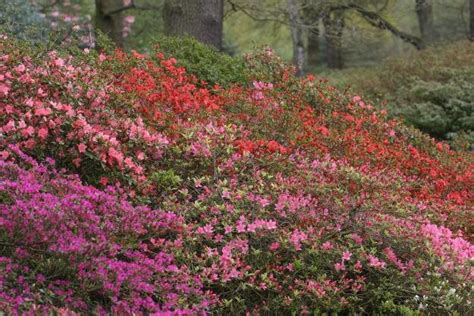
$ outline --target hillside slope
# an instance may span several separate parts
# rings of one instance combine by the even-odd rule
[[[248,85],[234,85],[225,89],[218,86],[209,87],[160,52],[151,57],[117,51],[113,54],[45,52],[5,38],[0,41],[0,256],[0,310],[13,313],[54,311],[62,312],[130,314],[153,313],[188,315],[202,313],[262,314],[349,313],[381,314],[467,313],[472,288],[474,247],[471,243],[473,199],[473,159],[470,153],[460,153],[390,119],[357,96],[349,96],[311,77],[300,80],[267,49],[247,59]]]

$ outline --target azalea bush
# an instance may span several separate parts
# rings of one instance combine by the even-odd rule
[[[28,311],[39,313],[66,310],[103,312],[109,310],[115,314],[129,314],[140,311],[178,311],[181,305],[189,308],[181,311],[189,314],[203,309],[207,304],[200,280],[190,276],[186,266],[178,266],[171,251],[181,243],[177,234],[182,228],[184,220],[175,214],[142,206],[134,207],[121,196],[120,192],[111,188],[101,191],[89,186],[82,185],[76,176],[67,176],[54,170],[54,161],[46,160],[47,165],[41,165],[21,152],[13,145],[8,152],[16,157],[10,162],[0,161],[1,185],[1,205],[0,210],[1,226],[0,243],[2,247],[0,254],[0,309],[9,313],[22,313]],[[166,301],[153,299],[154,295],[162,296]],[[178,296],[181,300],[179,306],[177,300]]]
[[[248,82],[226,86],[208,85],[194,74],[188,74],[176,59],[159,51],[151,56],[117,51],[112,53],[41,51],[3,37],[0,43],[0,175],[0,308],[11,313],[39,312],[213,314],[311,314],[334,313],[402,314],[467,314],[473,287],[472,256],[473,159],[470,153],[453,152],[449,147],[395,121],[358,96],[349,95],[312,76],[300,80],[269,48],[245,57]]]

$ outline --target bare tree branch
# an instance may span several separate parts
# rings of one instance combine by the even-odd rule
[[[163,7],[163,5],[158,5],[158,6],[146,4],[147,5],[138,4],[133,0],[132,0],[130,4],[129,5],[114,9],[107,12],[104,12],[104,15],[108,16],[120,13],[124,11],[132,9],[143,10],[161,10]]]
[[[272,12],[268,10],[259,10],[261,14],[253,14],[250,12],[255,11],[256,7],[254,5],[250,8],[243,6],[232,0],[228,0],[227,2],[231,5],[232,11],[240,11],[246,15],[247,16],[256,21],[267,22],[277,22],[282,24],[289,25],[288,21],[287,21],[286,17],[283,19],[279,18],[279,16],[281,15],[280,11],[278,14],[273,14],[276,12]]]
[[[330,11],[343,10],[353,10],[359,13],[367,22],[373,26],[390,32],[404,41],[412,45],[419,50],[424,48],[423,42],[420,38],[407,33],[400,30],[385,19],[377,13],[366,9],[356,4],[345,4],[341,5],[331,6]]]
[[[385,1],[382,6],[377,12],[369,10],[355,3],[341,4],[339,5],[323,4],[318,8],[321,12],[321,17],[325,15],[328,12],[340,10],[353,10],[363,17],[369,24],[380,29],[389,31],[394,35],[406,42],[412,45],[419,50],[424,48],[421,38],[414,36],[399,29],[384,18],[379,13],[386,9],[387,1]],[[257,11],[255,6],[250,7],[242,5],[233,0],[227,0],[233,11],[240,11],[255,21],[267,21],[278,22],[287,25],[291,25],[288,21],[288,15],[286,10],[262,10],[260,9],[258,13],[252,13]],[[300,21],[301,26],[309,30],[317,25],[314,23],[306,23],[309,21]],[[316,4],[302,4],[301,9],[309,6],[313,6]]]

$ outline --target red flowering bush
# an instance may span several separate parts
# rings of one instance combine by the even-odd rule
[[[452,152],[448,147],[386,118],[358,97],[349,96],[311,77],[300,81],[268,49],[246,60],[254,79],[246,85],[210,87],[161,54],[152,57],[118,52],[112,55],[44,53],[29,49],[18,50],[19,44],[4,38],[0,44],[0,95],[0,154],[1,158],[0,251],[3,272],[0,287],[0,306],[12,312],[66,309],[79,312],[145,313],[157,312],[181,314],[208,313],[256,314],[275,313],[434,313],[467,312],[472,288],[474,247],[471,243],[473,196],[472,154]],[[20,150],[35,158],[39,164],[21,154]],[[46,167],[49,156],[57,163]]]

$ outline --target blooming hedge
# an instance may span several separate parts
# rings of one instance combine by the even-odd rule
[[[350,96],[312,77],[301,80],[268,49],[247,58],[247,74],[255,78],[246,85],[209,86],[159,52],[152,56],[117,51],[113,54],[43,52],[3,37],[0,43],[0,182],[0,308],[12,313],[38,312],[203,314],[330,313],[466,313],[469,307],[473,275],[472,219],[473,154],[452,152],[446,144],[436,142],[392,120],[357,96]]]

